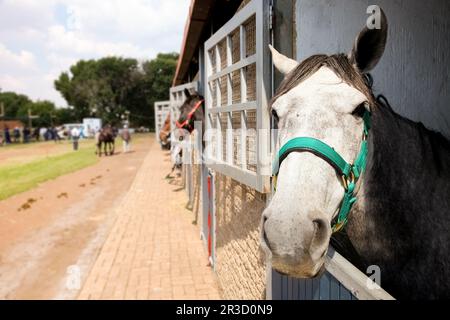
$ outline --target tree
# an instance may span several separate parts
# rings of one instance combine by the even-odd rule
[[[17,113],[17,118],[21,119],[24,123],[28,124],[28,113],[30,109],[32,115],[38,116],[37,118],[32,120],[33,127],[49,127],[54,125],[54,119],[56,111],[56,108],[53,102],[48,101],[44,100],[44,101],[31,102],[27,104],[22,105],[19,109]]]
[[[78,116],[75,109],[65,108],[57,108],[53,102],[45,100],[41,101],[33,101],[25,95],[12,92],[0,92],[0,103],[3,103],[5,107],[5,120],[21,120],[24,124],[28,124],[28,110],[30,110],[32,114],[39,117],[32,120],[33,127],[46,127],[60,125],[67,123],[71,123],[78,122],[79,117]]]
[[[58,90],[69,105],[75,105],[77,106],[70,115],[77,120],[89,115],[89,108],[85,101],[86,100],[81,94],[85,92],[78,88],[79,94],[75,86],[80,87],[88,84],[84,84],[80,81],[81,83],[77,85],[74,85],[68,73],[65,72],[60,75],[59,79],[55,81],[55,88]],[[78,73],[78,70],[72,66],[73,73]]]
[[[32,103],[32,102],[26,95],[18,94],[14,92],[0,92],[0,103],[3,103],[5,108],[5,119],[18,119],[19,117],[18,111],[22,108]]]
[[[169,91],[176,68],[178,56],[175,52],[168,54],[159,54],[156,59],[139,64],[136,59],[128,59],[117,57],[109,57],[98,60],[81,60],[71,67],[69,72],[63,72],[55,82],[55,87],[61,94],[68,104],[74,107],[74,115],[80,122],[84,117],[95,116],[102,118],[104,122],[118,125],[126,111],[130,112],[130,118],[132,125],[139,126],[153,127],[154,122],[153,105],[155,101],[168,99]]]
[[[55,110],[54,126],[55,125],[59,126],[61,125],[69,123],[75,123],[79,122],[77,117],[75,114],[75,109],[65,108],[59,108]]]
[[[175,74],[179,56],[177,53],[171,53],[167,54],[159,54],[154,60],[143,63],[144,77],[143,85],[145,86],[146,94],[146,106],[142,109],[144,114],[150,122],[150,127],[154,129],[154,110],[153,106],[156,101],[169,100],[169,89],[171,88],[173,79]]]
[[[178,58],[178,54],[174,53],[170,54],[159,54],[156,59],[150,61],[143,64],[144,74],[145,72],[145,77],[149,84],[151,92],[154,96],[152,98],[156,100],[167,99],[169,98],[169,93],[168,89],[171,87],[174,75],[176,70]]]
[[[106,122],[117,124],[126,108],[127,100],[129,92],[135,84],[134,81],[138,72],[138,62],[134,59],[126,59],[115,57],[108,57],[97,61],[93,60],[86,61],[82,60],[72,66],[69,73],[62,73],[59,78],[55,82],[55,87],[62,95],[70,105],[74,106],[76,115],[80,119],[97,114]]]

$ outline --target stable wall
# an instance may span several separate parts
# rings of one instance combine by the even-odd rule
[[[377,4],[385,11],[389,22],[389,36],[386,51],[380,63],[373,72],[375,93],[385,95],[396,112],[415,121],[423,122],[427,127],[441,132],[450,138],[450,84],[449,80],[450,68],[450,0],[379,0],[375,2],[363,0],[297,0],[296,13],[297,29],[297,57],[299,61],[318,53],[331,54],[341,52],[348,53],[353,45],[354,40],[369,16],[366,12],[368,5]]]
[[[202,210],[203,206],[202,201],[201,181],[202,177],[201,174],[202,166],[199,164],[201,159],[198,159],[198,155],[197,152],[192,152],[192,167],[193,191],[192,189],[193,195],[193,201],[191,204],[194,216],[194,224],[199,227],[199,233],[201,233],[201,228],[203,224],[203,217]],[[191,136],[192,141],[197,141],[198,137],[198,132],[194,131]]]
[[[260,250],[260,223],[262,213],[266,206],[266,196],[222,174],[215,173],[214,182],[215,201],[214,205],[215,223],[215,269],[222,293],[223,299],[243,299],[248,300],[265,299],[266,293],[266,272],[263,255]],[[249,80],[248,93],[255,92],[255,88],[250,86],[253,82]],[[251,1],[243,0],[238,11]],[[248,123],[248,128],[252,127]]]
[[[223,175],[215,173],[215,204],[216,226],[216,263],[215,268],[222,291],[224,299],[265,299],[265,279],[266,275],[264,257],[260,250],[260,227],[261,215],[266,205],[266,196],[255,191]]]

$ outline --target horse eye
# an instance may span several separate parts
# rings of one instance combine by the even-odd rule
[[[364,102],[357,106],[352,113],[353,116],[359,117],[363,117],[366,110],[366,102]]]

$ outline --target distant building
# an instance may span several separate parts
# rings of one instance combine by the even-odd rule
[[[3,131],[7,126],[9,129],[13,129],[17,127],[21,130],[24,128],[24,124],[20,121],[16,120],[0,120],[0,130]]]
[[[84,135],[87,137],[91,137],[95,136],[95,133],[99,131],[102,127],[102,120],[98,118],[85,118],[84,120],[83,118]]]

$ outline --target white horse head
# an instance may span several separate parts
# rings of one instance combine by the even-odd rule
[[[279,121],[278,148],[297,137],[309,137],[318,139],[333,147],[347,162],[351,163],[357,157],[362,141],[364,123],[362,117],[364,110],[374,105],[374,98],[364,78],[364,74],[374,68],[383,54],[387,37],[387,19],[382,12],[382,28],[378,30],[363,29],[357,37],[354,47],[349,55],[335,55],[331,56],[319,55],[311,57],[300,64],[282,55],[271,47],[274,65],[286,77],[273,101],[272,110]],[[262,246],[272,263],[273,268],[284,274],[304,278],[317,276],[322,269],[332,233],[331,223],[338,213],[343,197],[343,188],[340,178],[329,164],[314,154],[294,152],[289,154],[280,166],[277,182],[277,190],[270,204],[264,212],[262,222]]]

